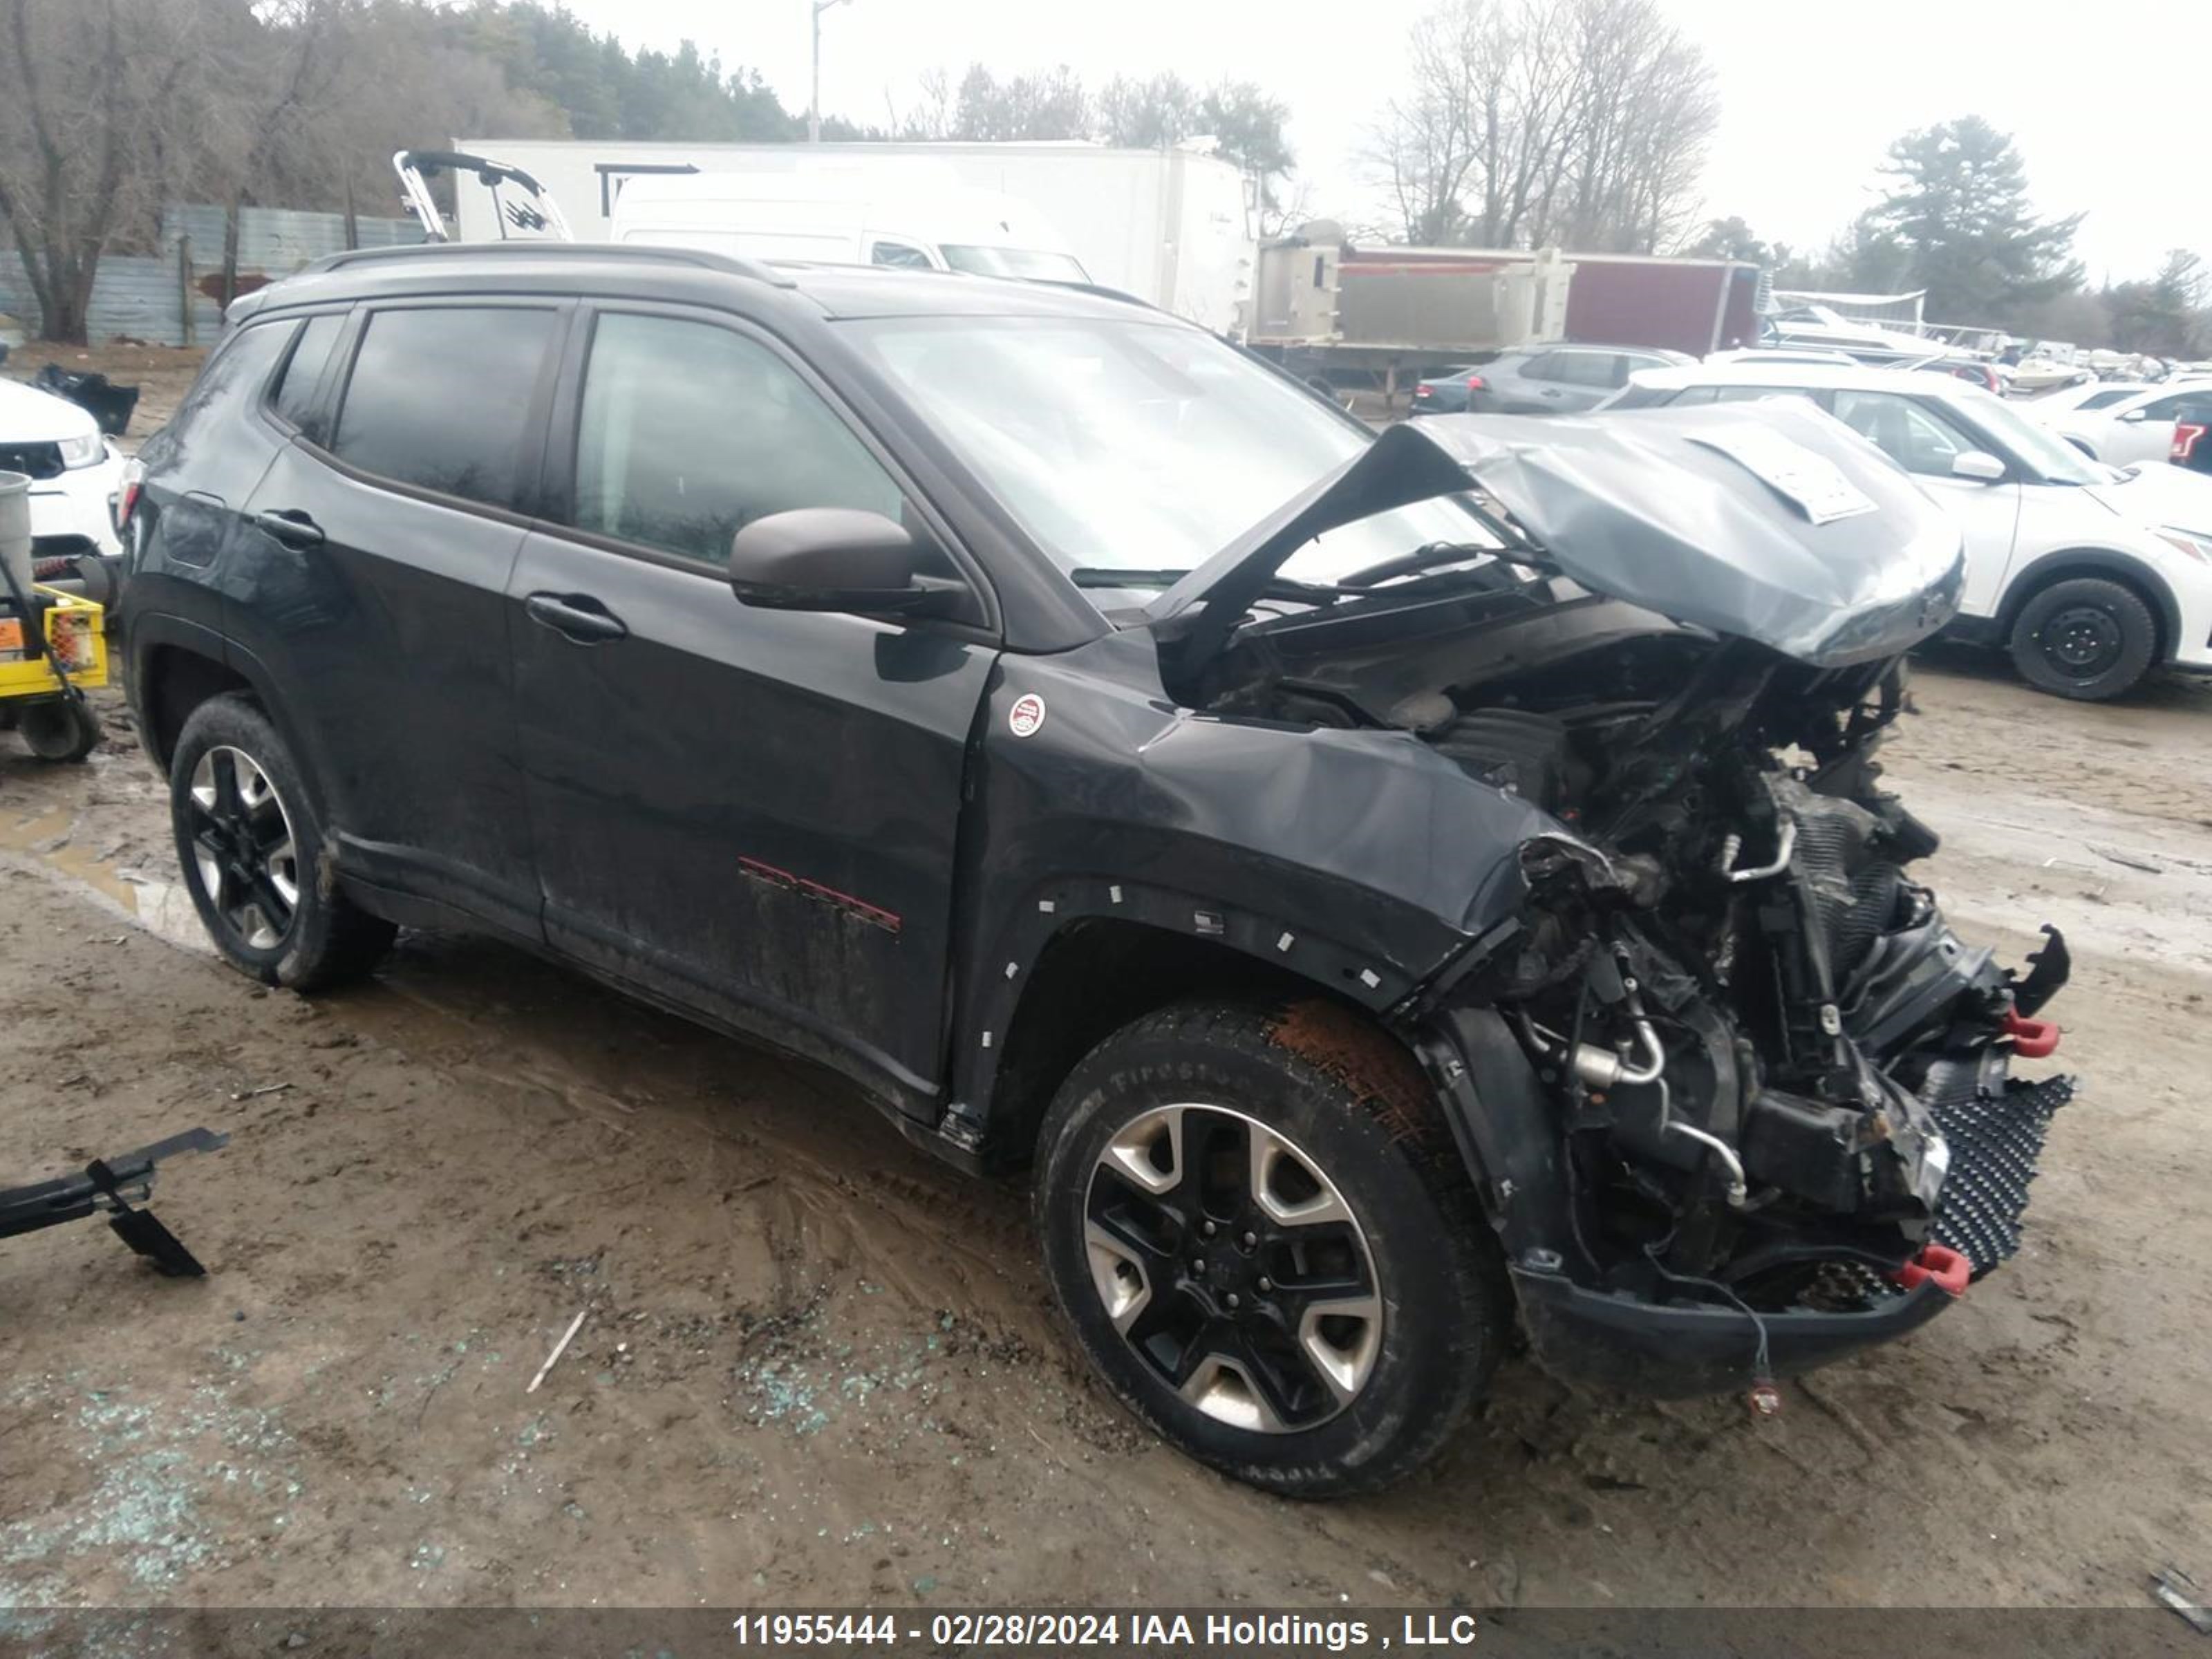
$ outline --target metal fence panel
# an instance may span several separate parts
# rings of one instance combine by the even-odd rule
[[[87,333],[96,342],[122,336],[168,346],[187,343],[185,273],[179,268],[179,243],[190,239],[190,340],[204,344],[219,336],[226,210],[211,204],[174,204],[163,210],[159,255],[105,256],[96,272]],[[342,214],[247,207],[238,216],[238,293],[247,292],[346,247],[345,221]],[[34,336],[40,327],[40,313],[16,251],[0,248],[0,309],[15,317]],[[417,243],[423,240],[420,226],[411,218],[358,216],[356,222],[357,246],[372,247]]]

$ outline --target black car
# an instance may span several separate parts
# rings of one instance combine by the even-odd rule
[[[1624,434],[1509,419],[1370,430],[1200,331],[1138,305],[1037,285],[919,273],[759,265],[713,254],[528,244],[348,253],[248,296],[175,420],[149,444],[128,522],[127,662],[141,732],[171,784],[182,874],[221,952],[259,981],[307,992],[368,971],[401,925],[493,932],[647,999],[837,1067],[915,1140],[973,1171],[1029,1170],[1048,1274],[1090,1359],[1136,1413],[1192,1455],[1285,1493],[1370,1489],[1413,1470],[1459,1424],[1518,1322],[1543,1365],[1661,1394],[1732,1389],[1820,1364],[1918,1327],[2013,1249],[2032,1161],[2067,1083],[2008,1080],[2055,1033],[2032,1017],[2065,975],[2055,940],[2023,978],[1954,937],[1909,868],[1936,839],[1876,782],[1873,749],[1901,706],[1900,657],[1951,614],[1961,578],[1956,532],[1881,458],[1809,414],[1716,409],[1641,417]]]
[[[1594,408],[1626,385],[1638,370],[1681,366],[1696,361],[1685,354],[1663,349],[1577,343],[1524,346],[1492,354],[1482,360],[1437,371],[1417,383],[1410,406],[1414,415],[1470,412],[1538,414],[1580,411]]]

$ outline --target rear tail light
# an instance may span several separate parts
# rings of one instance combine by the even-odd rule
[[[2206,425],[2177,421],[2169,456],[2171,462],[2187,463],[2192,459],[2194,447],[2208,429]]]
[[[1466,389],[1471,392],[1486,389],[1486,380],[1479,374],[1468,376],[1465,383]]]
[[[112,514],[115,527],[118,534],[127,534],[131,520],[142,492],[145,468],[138,459],[133,458],[126,462],[121,476],[120,487],[112,504]]]

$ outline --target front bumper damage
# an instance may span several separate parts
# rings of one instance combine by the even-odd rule
[[[1960,1288],[1932,1273],[1895,1274],[1862,1266],[1849,1289],[1861,1305],[1833,1310],[1760,1310],[1755,1316],[1719,1300],[1658,1303],[1632,1295],[1585,1288],[1569,1277],[1558,1254],[1535,1246],[1509,1265],[1527,1337],[1537,1362],[1560,1378],[1659,1398],[1684,1398],[1727,1392],[1753,1380],[1795,1376],[1902,1337],[1932,1321],[1960,1298]],[[2063,1076],[1932,1104],[1951,1152],[1932,1236],[1937,1244],[1961,1255],[1977,1279],[2011,1256],[2019,1247],[2022,1214],[2051,1117],[2072,1097],[2073,1079]],[[1899,1277],[1917,1277],[1909,1288]]]

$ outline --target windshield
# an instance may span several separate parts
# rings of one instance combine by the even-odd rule
[[[986,245],[939,244],[941,252],[951,269],[974,274],[1018,278],[1087,283],[1091,280],[1081,264],[1071,255],[1050,251]]]
[[[1373,434],[1304,390],[1201,331],[1136,314],[1129,319],[1038,318],[883,318],[845,324],[867,356],[890,375],[1049,555],[1065,568],[1180,573],[1197,566],[1285,501],[1360,453]],[[1285,565],[1286,578],[1326,580],[1436,543],[1483,540],[1480,521],[1446,499],[1363,519],[1320,537]]]
[[[2021,415],[1988,392],[1969,386],[1964,391],[1964,406],[1973,421],[2049,483],[2066,484],[2099,484],[2112,482],[2113,471],[2094,461],[2053,431]]]

